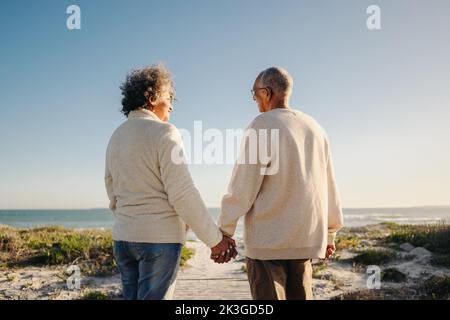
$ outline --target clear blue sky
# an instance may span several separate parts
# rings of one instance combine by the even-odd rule
[[[450,1],[386,1],[268,1],[262,0],[196,1],[106,1],[90,0],[86,1],[8,1],[3,3],[0,15],[0,112],[0,208],[76,208],[107,207],[103,181],[105,149],[111,133],[125,119],[120,113],[120,84],[130,69],[162,61],[172,70],[179,99],[171,120],[179,128],[193,129],[193,120],[202,120],[204,128],[244,128],[258,113],[249,91],[257,74],[271,65],[283,66],[292,74],[295,82],[291,105],[315,118],[326,129],[331,140],[338,184],[345,207],[440,205],[450,204],[450,58]],[[228,165],[192,165],[192,175],[208,206],[218,206],[227,186],[232,167]],[[369,31],[366,27],[366,9],[371,3],[381,6],[382,31]],[[81,7],[82,30],[70,31],[66,28],[66,7],[74,3]]]

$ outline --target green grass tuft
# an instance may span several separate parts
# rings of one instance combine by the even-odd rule
[[[336,239],[336,247],[338,250],[347,249],[354,249],[358,247],[359,245],[360,240],[358,237],[350,235],[344,235],[340,236],[339,233]]]
[[[191,248],[189,248],[185,246],[183,246],[181,254],[181,257],[180,266],[185,266],[188,260],[192,258],[194,255],[195,254],[195,250]]]
[[[80,299],[81,300],[108,300],[110,299],[108,295],[100,291],[91,291],[84,294],[83,295]]]
[[[410,243],[416,247],[423,247],[435,253],[449,254],[450,250],[450,224],[440,223],[442,224],[420,225],[404,225],[394,228],[391,234],[386,239],[387,242],[394,242],[400,244],[406,242]]]
[[[407,276],[405,274],[394,268],[389,268],[384,270],[383,270],[381,274],[381,279],[382,281],[391,282],[395,282],[397,283],[404,282],[407,280]]]
[[[395,253],[385,250],[375,250],[371,249],[369,250],[361,251],[361,252],[351,259],[351,261],[359,265],[365,265],[363,266],[372,265],[382,265],[387,263],[391,261],[396,257]]]
[[[31,266],[58,265],[64,265],[77,264],[81,269],[82,275],[110,275],[117,272],[117,268],[113,256],[113,242],[110,230],[83,230],[81,231],[57,226],[43,227],[28,229],[19,229],[6,226],[0,225],[0,270],[18,267]],[[180,265],[184,265],[194,254],[193,250],[183,246]]]
[[[312,275],[314,279],[315,278],[320,278],[319,274],[324,270],[327,269],[328,265],[326,262],[322,262],[312,265],[313,271]]]
[[[419,286],[419,289],[422,293],[421,299],[430,299],[435,300],[439,299],[448,300],[450,299],[450,276],[446,275],[440,276],[434,276],[430,278],[425,281]]]
[[[431,262],[434,266],[440,267],[443,267],[450,268],[450,254],[436,254],[432,257]]]

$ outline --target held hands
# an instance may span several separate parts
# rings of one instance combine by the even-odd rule
[[[215,262],[220,264],[224,263],[228,263],[231,259],[236,257],[237,255],[236,244],[234,240],[230,237],[225,235],[223,235],[222,241],[214,247],[211,248],[211,254],[210,258]]]

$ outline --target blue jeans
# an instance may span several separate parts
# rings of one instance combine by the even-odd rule
[[[176,279],[176,275],[179,267],[182,245],[177,243],[136,243],[124,241],[114,241],[114,256],[121,276],[123,291],[123,298],[126,300],[162,300],[170,287]]]

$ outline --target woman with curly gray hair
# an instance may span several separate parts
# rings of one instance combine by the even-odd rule
[[[122,113],[128,117],[131,111],[139,109],[148,109],[157,115],[160,120],[165,121],[169,120],[170,114],[173,110],[172,105],[174,98],[174,90],[173,85],[169,71],[162,65],[156,65],[132,71],[127,77],[126,81],[120,87],[123,96],[122,101]]]
[[[121,275],[124,299],[160,299],[167,298],[172,294],[180,259],[182,246],[185,242],[186,224],[190,226],[199,239],[211,248],[213,255],[220,256],[220,261],[227,262],[236,255],[235,244],[231,238],[224,236],[210,216],[192,180],[186,164],[172,158],[173,151],[183,151],[181,136],[175,126],[168,123],[174,98],[174,89],[170,74],[163,65],[153,65],[145,68],[132,71],[121,86],[123,98],[121,111],[128,119],[115,130],[108,144],[106,156],[105,184],[114,218],[113,235],[115,260]]]

